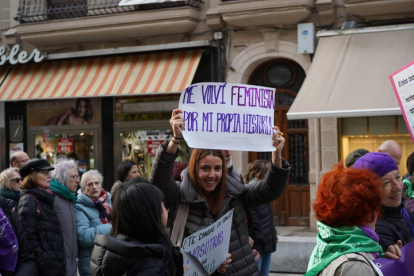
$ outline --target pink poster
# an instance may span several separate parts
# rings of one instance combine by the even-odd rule
[[[414,131],[414,61],[413,61],[389,76],[392,85],[396,96],[405,121],[413,142],[414,142],[413,129]]]

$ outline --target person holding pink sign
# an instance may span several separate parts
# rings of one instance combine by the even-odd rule
[[[151,183],[158,187],[164,192],[166,208],[171,210],[168,226],[172,225],[179,207],[185,203],[189,205],[188,216],[184,227],[184,238],[212,224],[230,210],[234,208],[229,250],[231,257],[231,262],[227,261],[217,269],[215,273],[243,276],[260,276],[259,272],[249,244],[249,236],[245,210],[251,207],[255,207],[274,200],[280,196],[286,187],[290,166],[281,156],[284,143],[283,134],[277,126],[273,126],[273,135],[269,136],[269,141],[275,149],[272,153],[271,167],[268,176],[263,180],[248,186],[241,184],[229,183],[227,179],[226,159],[222,150],[196,148],[192,151],[188,168],[183,171],[181,181],[173,181],[172,176],[174,162],[179,152],[178,145],[183,137],[183,131],[185,127],[181,109],[174,109],[170,121],[173,132],[173,138],[165,142],[158,148],[152,168],[150,178]]]

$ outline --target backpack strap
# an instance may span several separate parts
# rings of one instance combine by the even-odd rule
[[[172,233],[170,238],[172,243],[177,246],[181,248],[181,244],[183,239],[185,227],[189,211],[190,205],[189,203],[180,203],[178,207],[172,230]]]
[[[40,216],[40,209],[39,204],[37,199],[33,194],[29,193],[25,193],[24,196],[30,196],[35,200],[36,204],[37,212],[37,216]]]
[[[349,261],[359,261],[365,263],[370,267],[372,268],[375,274],[375,276],[379,276],[379,275],[373,263],[369,260],[362,254],[356,253],[349,253],[340,256],[336,259],[331,262],[319,275],[322,276],[334,275],[337,269],[343,264]]]

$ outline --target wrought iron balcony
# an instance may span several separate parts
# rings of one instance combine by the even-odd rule
[[[40,22],[44,21],[84,17],[104,15],[129,12],[179,7],[184,6],[199,7],[205,2],[202,0],[188,0],[169,2],[137,5],[125,6],[119,6],[120,0],[20,0],[17,15],[15,19],[22,23]]]

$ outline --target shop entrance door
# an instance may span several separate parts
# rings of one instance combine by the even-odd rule
[[[279,126],[286,140],[282,155],[292,166],[291,173],[287,187],[280,198],[273,202],[274,223],[277,225],[298,226],[303,225],[309,225],[310,201],[308,175],[308,129],[306,120],[298,120],[288,121],[286,114],[290,107],[277,107],[275,111],[275,125]],[[271,153],[264,153],[250,152],[249,157],[249,162],[259,159],[271,160]]]

